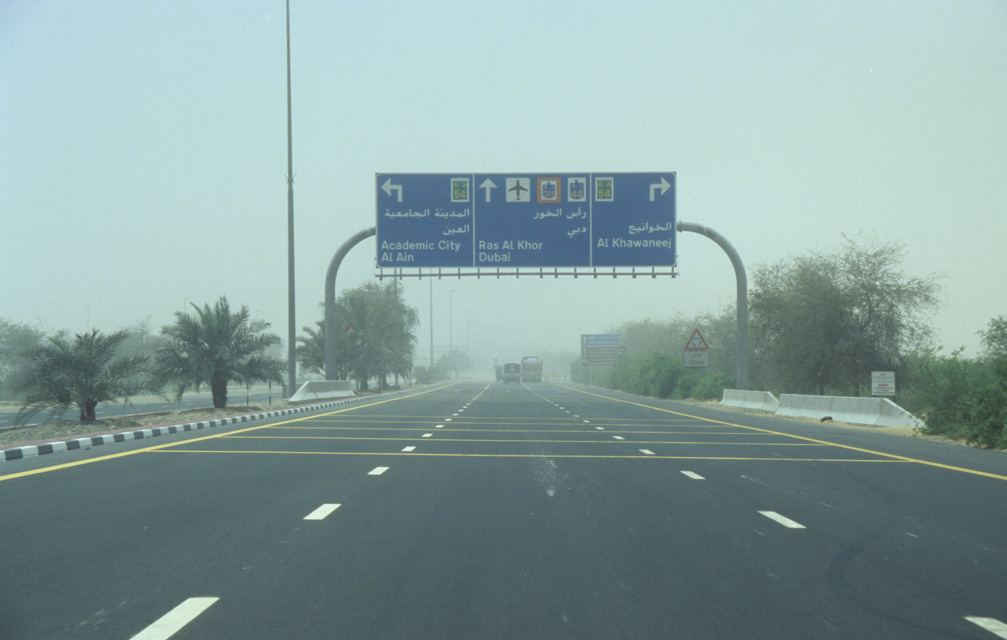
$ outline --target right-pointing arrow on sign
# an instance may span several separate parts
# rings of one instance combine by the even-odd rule
[[[655,191],[659,189],[660,191],[660,196],[667,192],[671,185],[667,181],[663,176],[660,183],[650,185],[650,201],[655,201]]]

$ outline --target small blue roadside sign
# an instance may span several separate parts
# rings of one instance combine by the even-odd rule
[[[621,334],[581,334],[581,346],[621,346]]]
[[[674,172],[634,173],[584,173],[432,174],[376,174],[377,232],[377,264],[379,268],[532,267],[644,267],[675,266],[675,176]]]

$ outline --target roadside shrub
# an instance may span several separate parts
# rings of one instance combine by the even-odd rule
[[[925,422],[924,433],[964,439],[970,444],[987,448],[1007,448],[1007,358],[974,360],[961,357],[960,351],[955,351],[949,357],[930,353],[915,356],[909,361],[907,386],[909,390],[902,400],[908,409]]]

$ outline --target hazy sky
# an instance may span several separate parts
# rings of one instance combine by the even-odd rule
[[[312,2],[293,0],[291,18],[298,328],[320,319],[326,268],[345,238],[375,224],[374,173],[605,172],[676,171],[679,219],[711,226],[733,242],[749,269],[811,249],[830,250],[848,233],[904,243],[908,275],[943,274],[944,304],[933,320],[943,345],[978,348],[976,332],[1007,309],[1007,1],[685,2]],[[159,328],[189,301],[203,304],[224,295],[287,334],[287,184],[285,17],[283,0],[231,2],[2,0],[0,9],[0,317],[58,330],[114,329],[146,319]],[[448,347],[449,290],[454,290],[452,343],[463,348],[472,338],[481,362],[579,346],[580,333],[601,333],[626,321],[712,311],[734,300],[734,273],[724,253],[706,237],[678,234],[678,279],[446,279],[433,283],[435,348]],[[355,287],[374,277],[375,243],[370,238],[345,260],[337,288]],[[425,364],[429,353],[430,285],[409,278],[404,291],[422,318],[418,361]]]

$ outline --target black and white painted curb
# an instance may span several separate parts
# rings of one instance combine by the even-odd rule
[[[330,408],[378,398],[386,398],[401,392],[356,397],[340,400],[262,413],[169,426],[108,434],[13,448],[0,451],[0,463],[64,451],[88,449],[94,446],[144,439],[165,435],[259,420]]]

